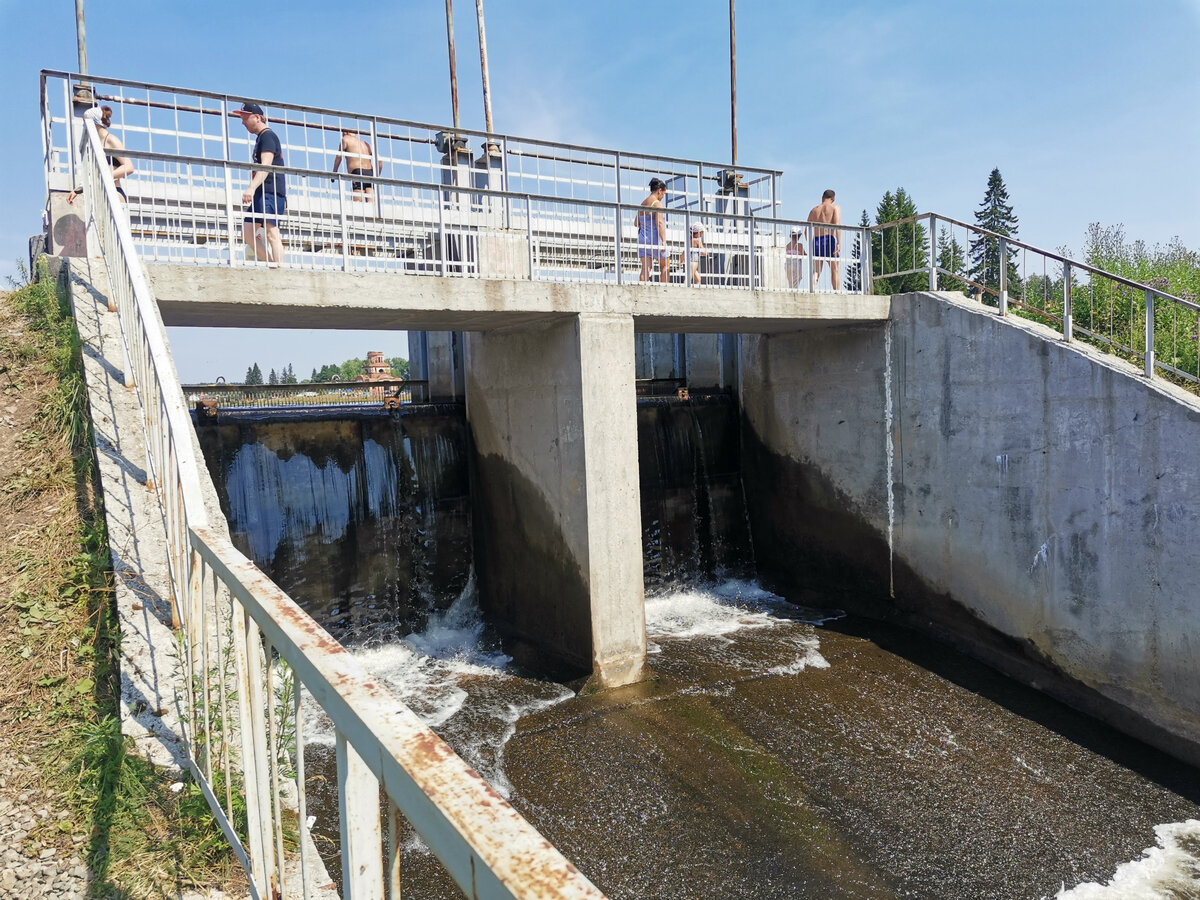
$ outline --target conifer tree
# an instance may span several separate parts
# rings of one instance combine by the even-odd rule
[[[844,280],[844,289],[849,292],[856,293],[862,289],[862,240],[861,235],[856,234],[852,250],[852,258],[856,261],[847,266],[847,271]],[[867,228],[871,224],[866,210],[864,209],[861,216],[860,227]]]
[[[279,376],[274,368],[272,368],[269,373],[268,382],[269,385],[275,385],[279,384]]]
[[[259,385],[263,384],[263,378],[261,369],[256,361],[248,370],[246,375],[245,384],[250,385]]]
[[[942,228],[939,234],[938,247],[939,245],[938,265],[941,270],[960,275],[965,274],[965,263],[966,259],[964,249],[947,229]],[[946,291],[959,291],[966,292],[968,288],[967,284],[960,279],[942,274],[939,279],[938,289]]]
[[[927,289],[928,243],[924,227],[917,222],[875,232],[872,238],[872,266],[875,277],[874,294],[896,294]],[[898,187],[894,195],[891,191],[886,192],[876,209],[876,224],[883,224],[913,217],[918,214],[916,204],[904,188]],[[882,272],[910,272],[904,275],[881,279]]]
[[[1009,196],[998,168],[994,168],[989,176],[984,198],[975,214],[975,222],[979,227],[1006,237],[1016,237],[1018,232],[1018,219],[1008,201]],[[999,239],[978,234],[970,243],[969,253],[971,262],[970,279],[998,293],[1000,286],[1001,261]],[[1009,248],[1005,262],[1008,268],[1007,288],[1011,295],[1020,296],[1019,274],[1013,258],[1016,254],[1015,249]]]

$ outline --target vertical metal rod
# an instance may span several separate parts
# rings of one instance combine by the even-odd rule
[[[862,293],[868,295],[873,293],[873,258],[872,236],[869,228],[862,228],[862,239],[860,243],[861,255],[860,278]]]
[[[929,219],[930,235],[930,255],[928,272],[929,274],[929,291],[936,291],[938,286],[937,280],[938,258],[938,250],[937,219],[935,215],[931,214]]]
[[[1154,291],[1147,290],[1145,294],[1145,343],[1144,356],[1145,364],[1144,373],[1147,378],[1153,377],[1155,367],[1154,322]]]
[[[384,894],[384,881],[379,793],[379,783],[342,731],[337,730],[335,748],[336,754],[343,880],[343,895],[349,900],[360,898],[382,898]]]
[[[79,70],[80,74],[84,75],[88,75],[86,45],[86,35],[84,11],[84,0],[75,0],[77,41]]]
[[[1064,341],[1071,343],[1073,336],[1072,299],[1071,268],[1070,264],[1064,261],[1063,266],[1063,300],[1064,304],[1063,317],[1063,331]]]
[[[526,228],[527,246],[529,269],[529,281],[535,280],[534,265],[534,252],[532,228],[532,208],[530,195],[525,194],[526,210]]]
[[[490,95],[489,69],[487,55],[483,0],[476,0],[476,5],[481,65],[485,120],[485,129],[490,135],[493,131],[492,109]]]
[[[1007,243],[1002,237],[999,242],[999,289],[998,308],[1000,316],[1006,316],[1008,309],[1008,291],[1007,252]]]
[[[747,217],[748,233],[748,265],[747,276],[749,289],[753,290],[755,286],[756,250],[756,243],[755,239],[756,227],[752,217]]]
[[[737,131],[737,103],[736,80],[736,46],[735,23],[735,0],[730,0],[729,7],[730,62],[730,79],[731,87],[730,91],[731,107],[731,161],[735,167],[738,160]]]
[[[619,285],[623,283],[622,260],[622,227],[623,223],[621,206],[617,205],[614,209],[615,237],[615,265],[616,283]]]
[[[444,278],[448,273],[447,246],[445,227],[445,209],[446,203],[439,194],[438,203],[438,229],[441,269],[441,274]],[[444,196],[448,197],[448,192]]]
[[[339,216],[341,227],[342,249],[342,271],[350,271],[350,254],[348,225],[346,213],[345,181],[339,178],[338,185]]]
[[[455,132],[459,127],[460,122],[457,84],[456,57],[454,41],[452,0],[446,0],[446,14],[450,80],[453,122]],[[451,145],[451,155],[455,154],[455,148]]]

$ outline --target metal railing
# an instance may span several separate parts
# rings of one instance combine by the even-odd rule
[[[185,401],[190,407],[207,410],[228,409],[284,409],[298,407],[330,407],[369,406],[391,408],[428,401],[428,381],[397,379],[377,379],[372,381],[321,382],[257,385],[225,383],[181,386]]]
[[[286,268],[617,284],[635,282],[644,274],[641,260],[653,258],[650,280],[661,279],[660,261],[665,262],[669,280],[701,287],[789,291],[864,291],[864,280],[850,280],[867,248],[864,229],[854,226],[828,226],[766,216],[647,207],[605,201],[560,199],[471,186],[435,185],[382,177],[374,179],[372,201],[354,199],[353,176],[287,166],[273,169],[287,179],[287,212],[279,220]],[[250,164],[138,151],[121,151],[134,164],[135,172],[121,181],[127,195],[126,212],[137,251],[144,261],[226,266],[267,266],[244,249],[242,192],[255,169]],[[650,219],[662,219],[662,227],[648,224]]]
[[[646,196],[651,176],[667,182],[669,207],[704,212],[778,213],[780,201],[778,171],[681,158],[592,147],[415,122],[382,116],[258,99],[282,143],[284,160],[303,169],[329,172],[340,153],[343,130],[351,129],[371,146],[373,162],[355,167],[375,170],[365,180],[378,176],[425,185],[447,182],[506,190],[515,194],[637,204]],[[85,82],[93,100],[113,107],[112,131],[130,151],[156,152],[217,162],[248,161],[254,140],[230,114],[247,98],[157,84],[44,69],[40,78],[44,161],[48,175],[71,176],[82,127],[73,114],[75,87]],[[73,178],[61,189],[76,186]]]
[[[898,293],[913,290],[960,290],[996,305],[1000,316],[1011,311],[1059,329],[1065,341],[1081,339],[1129,361],[1140,364],[1147,378],[1159,373],[1186,385],[1200,385],[1200,304],[1063,255],[933,212],[871,227],[872,276],[880,293]]]
[[[343,894],[349,898],[400,898],[399,833],[401,815],[420,834],[467,896],[483,898],[602,898],[602,894],[440,739],[208,522],[200,480],[208,476],[194,451],[192,422],[166,344],[165,332],[96,131],[89,122],[81,164],[92,217],[109,274],[110,300],[120,319],[127,386],[136,389],[142,410],[149,472],[163,509],[172,592],[181,623],[179,656],[184,673],[181,720],[187,764],[249,878],[252,898],[309,897],[326,889],[313,881],[304,760],[304,709],[315,703],[332,723],[336,735],[337,787]]]

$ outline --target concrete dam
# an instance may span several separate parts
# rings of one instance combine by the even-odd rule
[[[1055,328],[1006,314],[1024,300],[1002,277],[991,305],[938,289],[937,216],[928,215],[927,291],[873,295],[871,276],[900,275],[878,231],[846,227],[832,252],[856,287],[819,281],[817,261],[788,259],[785,236],[807,225],[778,217],[777,173],[757,172],[750,186],[705,163],[645,158],[678,192],[667,214],[680,278],[639,284],[634,186],[647,173],[602,150],[570,162],[607,192],[600,199],[534,196],[529,160],[572,151],[490,134],[483,166],[422,125],[374,119],[372,135],[387,165],[368,216],[322,168],[286,170],[299,184],[281,271],[240,254],[230,185],[246,176],[226,132],[208,149],[204,122],[225,122],[231,99],[197,91],[174,105],[201,135],[198,157],[130,149],[157,176],[116,195],[92,123],[47,113],[51,195],[74,146],[86,180],[88,252],[65,268],[84,344],[97,438],[110,521],[126,574],[162,528],[159,633],[123,675],[163,716],[129,725],[138,742],[162,741],[223,810],[213,772],[237,771],[249,822],[225,830],[261,896],[319,887],[358,897],[417,896],[558,897],[1099,897],[1133,883],[1191,891],[1200,832],[1200,703],[1196,675],[1200,625],[1187,542],[1195,531],[1200,401],[1157,375],[1154,308],[1177,301],[1156,288],[1119,283],[1144,305],[1143,370],[1073,339],[1071,296],[1084,265],[1052,255],[1063,277]],[[370,400],[361,410],[236,408],[183,399],[164,328],[218,326],[400,330],[427,334],[413,359],[427,396]],[[281,108],[294,142],[341,127],[340,114]],[[115,81],[107,94],[135,110],[140,100]],[[149,614],[136,603],[121,619],[132,632]],[[298,822],[295,852],[282,838]]]

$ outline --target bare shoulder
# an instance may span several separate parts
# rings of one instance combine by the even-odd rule
[[[832,224],[841,224],[841,209],[839,205],[835,204],[833,206],[833,217]]]

